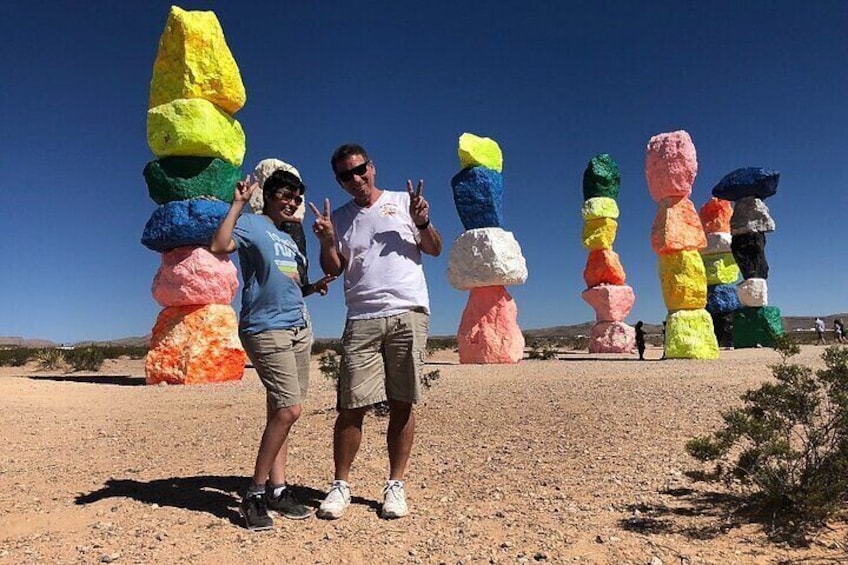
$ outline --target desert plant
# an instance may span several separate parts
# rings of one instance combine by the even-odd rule
[[[90,371],[94,372],[99,371],[106,357],[106,352],[103,348],[95,346],[88,346],[66,351],[64,356],[67,363],[76,371]]]
[[[816,371],[789,361],[801,351],[798,345],[783,335],[774,346],[782,361],[771,367],[775,382],[768,382],[742,395],[743,406],[723,413],[724,427],[710,434],[692,439],[685,445],[689,454],[702,461],[717,461],[717,476],[730,481],[735,479],[752,489],[752,503],[800,531],[821,525],[845,501],[848,494],[848,348],[835,346],[826,349],[822,356],[827,368]]]
[[[35,357],[41,369],[48,370],[55,370],[64,366],[66,362],[65,356],[62,350],[51,348],[39,350]]]
[[[535,360],[545,360],[556,359],[558,353],[556,349],[548,345],[533,344],[528,354],[528,359]]]
[[[0,350],[0,366],[20,367],[26,364],[32,357],[32,352],[29,348],[17,347],[15,348]]]
[[[319,370],[325,378],[337,383],[339,378],[339,374],[341,367],[339,360],[339,355],[334,351],[329,349],[324,351],[319,360]]]
[[[441,376],[439,370],[433,370],[423,374],[421,377],[421,383],[422,387],[429,391],[435,383]]]

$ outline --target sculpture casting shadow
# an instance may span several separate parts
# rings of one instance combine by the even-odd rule
[[[68,382],[94,384],[101,384],[119,386],[146,386],[145,378],[142,376],[118,375],[30,375],[26,377],[33,380],[48,380],[60,382]]]
[[[75,500],[76,505],[85,505],[109,498],[129,498],[143,503],[184,509],[196,512],[203,512],[226,520],[235,525],[242,526],[242,520],[237,510],[241,497],[241,493],[246,489],[249,479],[242,476],[228,476],[202,475],[191,477],[178,477],[148,481],[141,481],[130,479],[109,479],[102,488],[92,492],[78,495]],[[293,489],[296,496],[308,506],[316,509],[325,496],[325,492],[303,485],[288,485]],[[351,503],[365,505],[376,511],[380,506],[377,501],[352,496]]]

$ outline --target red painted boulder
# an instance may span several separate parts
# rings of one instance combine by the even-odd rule
[[[457,337],[460,363],[465,364],[497,364],[518,363],[523,357],[525,341],[517,320],[517,307],[513,299],[503,286],[490,286],[471,289],[468,302],[463,312]]]
[[[238,323],[236,315],[231,306],[212,304],[204,306],[178,306],[165,308],[160,313],[153,329],[151,344],[146,360],[145,371],[147,384],[166,382],[170,384],[200,384],[239,380],[243,375],[246,357],[238,337]]]
[[[702,206],[699,212],[700,219],[705,233],[731,233],[731,218],[733,214],[733,207],[730,201],[720,199],[713,197]]]
[[[591,288],[602,284],[617,285],[623,285],[626,280],[626,276],[617,253],[609,249],[591,251],[588,256],[587,263],[584,272],[584,278],[587,288]]]

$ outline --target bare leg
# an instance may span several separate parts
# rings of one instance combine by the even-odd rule
[[[335,480],[348,481],[351,467],[361,443],[363,420],[367,407],[352,409],[340,409],[334,427],[334,450]]]
[[[257,456],[253,478],[253,484],[262,485],[269,479],[279,454],[287,439],[289,431],[296,420],[301,416],[301,405],[294,406],[278,409],[268,418]],[[283,477],[285,472],[283,468]]]
[[[275,486],[285,485],[286,481],[286,469],[288,440],[288,433],[275,459],[269,475],[270,483]],[[267,410],[267,420],[269,423],[273,415],[273,410],[270,406],[266,406]]]
[[[387,438],[390,466],[390,480],[403,480],[406,468],[410,455],[414,439],[415,419],[412,403],[389,400],[390,418],[387,434]]]

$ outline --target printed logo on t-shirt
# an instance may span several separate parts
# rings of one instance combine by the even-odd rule
[[[274,243],[274,251],[275,257],[274,262],[280,272],[289,277],[295,280],[299,280],[296,257],[298,253],[297,248],[293,241],[284,239],[270,231],[265,231]]]
[[[399,210],[397,205],[393,203],[386,203],[381,205],[378,212],[381,217],[393,216],[397,214]]]

